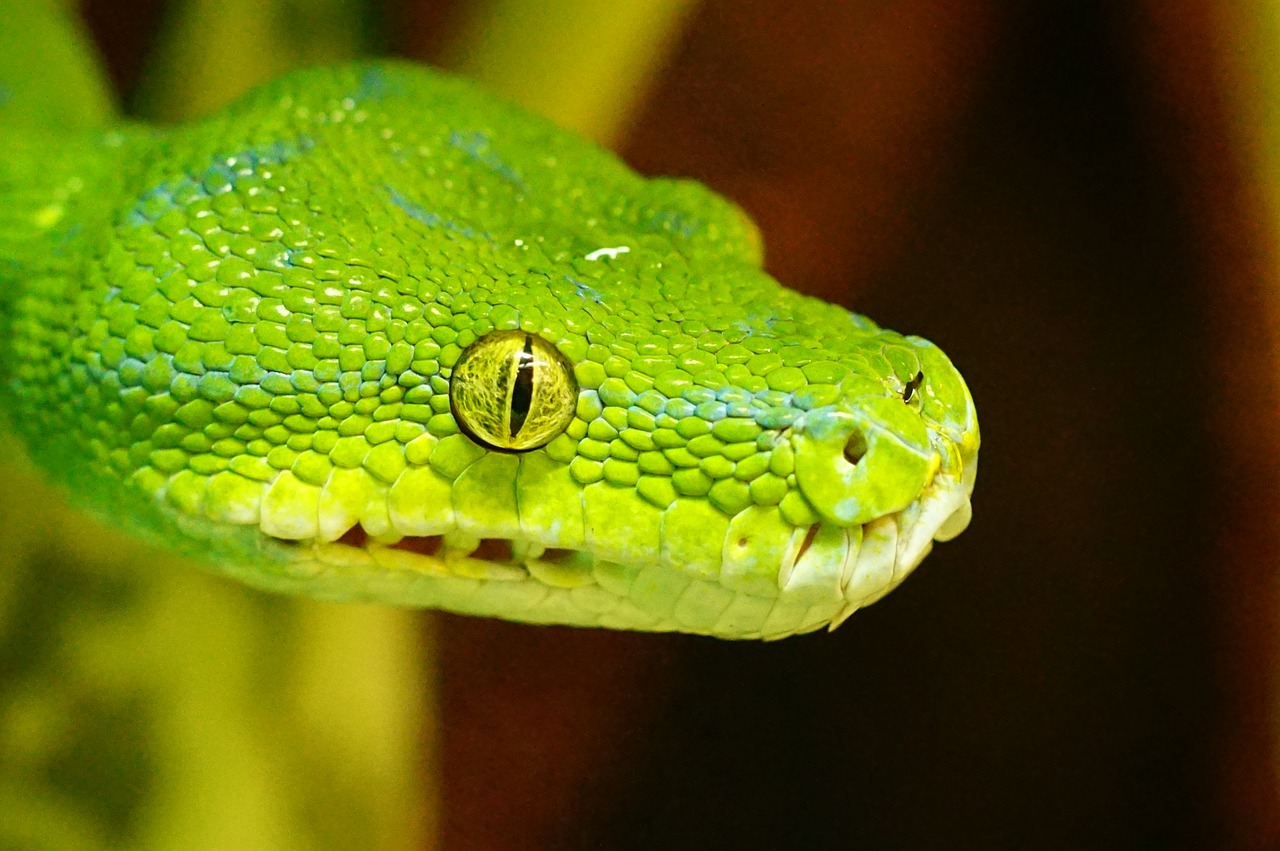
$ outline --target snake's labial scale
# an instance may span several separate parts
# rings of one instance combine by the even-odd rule
[[[761,270],[757,231],[732,204],[691,181],[640,178],[608,153],[457,81],[409,64],[377,63],[297,72],[205,120],[160,131],[133,125],[61,139],[0,130],[0,372],[7,414],[34,454],[93,509],[259,587],[336,599],[370,599],[531,621],[770,638],[817,629],[888,592],[921,560],[935,539],[955,535],[967,521],[978,447],[977,417],[962,378],[932,343],[883,330],[866,318],[783,289]]]

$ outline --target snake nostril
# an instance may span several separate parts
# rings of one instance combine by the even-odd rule
[[[851,465],[857,465],[866,455],[868,448],[866,439],[861,430],[855,430],[849,437],[846,442],[843,454],[847,462]]]

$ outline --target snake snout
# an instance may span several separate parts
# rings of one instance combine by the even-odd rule
[[[803,495],[823,519],[841,526],[859,525],[903,509],[918,497],[938,468],[938,455],[930,446],[928,433],[920,418],[897,399],[870,397],[849,404],[828,406],[809,411],[803,423],[792,432],[797,483]]]

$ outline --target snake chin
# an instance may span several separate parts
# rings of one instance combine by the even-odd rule
[[[973,472],[971,468],[963,480],[939,477],[915,502],[898,512],[875,519],[861,527],[861,544],[846,563],[840,583],[846,605],[829,620],[828,628],[833,631],[858,610],[877,601],[894,589],[916,568],[931,551],[935,541],[949,541],[967,528],[972,513],[970,500],[973,487]]]

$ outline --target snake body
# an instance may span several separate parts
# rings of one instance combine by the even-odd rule
[[[931,548],[967,524],[979,442],[974,406],[961,376],[934,344],[881,329],[867,318],[782,288],[763,271],[759,235],[741,210],[692,181],[641,178],[609,153],[459,81],[416,65],[384,62],[297,71],[201,121],[165,129],[125,123],[81,132],[0,128],[0,390],[7,415],[40,467],[98,514],[258,587],[331,599],[363,599],[545,623],[772,638],[834,625],[901,582]]]

